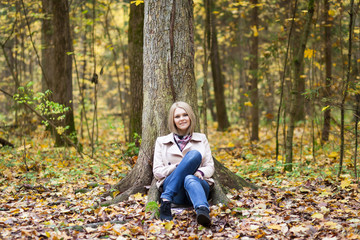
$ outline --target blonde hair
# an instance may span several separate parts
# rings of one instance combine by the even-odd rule
[[[174,113],[177,108],[182,108],[188,115],[190,119],[190,125],[187,131],[186,135],[191,134],[194,132],[196,123],[195,115],[191,106],[185,102],[179,101],[180,102],[175,102],[170,108],[168,118],[168,127],[170,131],[171,132],[176,134],[180,134],[179,133],[174,121]]]

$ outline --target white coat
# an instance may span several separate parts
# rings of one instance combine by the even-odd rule
[[[157,187],[159,188],[163,183],[166,177],[172,173],[183,158],[189,150],[195,150],[199,151],[202,157],[202,161],[200,165],[199,170],[204,173],[204,178],[210,185],[214,183],[214,180],[211,178],[214,172],[214,162],[211,154],[211,150],[207,139],[205,134],[199,133],[193,133],[190,141],[181,152],[174,139],[173,133],[163,136],[157,138],[155,148],[153,166],[153,170],[154,176],[157,180]]]

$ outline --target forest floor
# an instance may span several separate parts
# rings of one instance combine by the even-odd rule
[[[227,132],[221,133],[215,131],[215,126],[211,126],[208,136],[214,156],[229,168],[244,178],[260,186],[259,190],[245,189],[241,191],[232,191],[227,194],[231,201],[228,206],[218,205],[211,205],[212,226],[206,229],[196,223],[194,210],[190,209],[174,209],[174,221],[166,222],[150,218],[151,213],[146,211],[147,195],[135,194],[127,201],[112,206],[93,208],[94,203],[98,201],[100,195],[125,176],[136,160],[133,144],[125,144],[122,128],[116,125],[114,120],[103,120],[103,128],[99,133],[99,142],[95,150],[94,161],[89,157],[81,158],[72,148],[53,148],[51,140],[40,126],[30,137],[19,140],[19,145],[12,149],[0,148],[0,239],[329,239],[360,239],[360,211],[359,188],[353,177],[352,149],[347,149],[344,164],[344,174],[337,178],[339,143],[338,139],[332,139],[328,145],[316,146],[316,154],[312,154],[312,137],[303,128],[295,132],[295,158],[293,171],[289,173],[283,172],[282,158],[275,162],[275,144],[274,129],[263,129],[260,136],[261,141],[254,143],[248,143],[248,134],[246,130],[234,127]],[[84,148],[85,152],[92,152],[88,144]]]

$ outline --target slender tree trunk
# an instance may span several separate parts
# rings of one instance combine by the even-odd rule
[[[306,22],[303,33],[300,40],[300,47],[296,53],[294,57],[293,63],[294,69],[294,82],[291,91],[291,95],[290,116],[289,125],[286,137],[286,164],[284,169],[287,171],[292,171],[293,153],[293,135],[295,127],[296,117],[297,117],[296,113],[299,107],[298,97],[299,93],[299,85],[301,81],[301,77],[300,76],[304,58],[304,54],[307,42],[311,27],[313,14],[314,12],[315,0],[308,0],[308,13]]]
[[[131,105],[130,119],[130,123],[129,136],[131,140],[135,133],[141,135],[142,119],[143,95],[143,36],[144,14],[144,4],[139,4],[137,7],[136,4],[130,4],[129,34],[128,41],[129,39],[129,54],[130,76]]]
[[[356,100],[355,105],[355,142],[354,160],[354,171],[355,179],[358,183],[358,176],[357,163],[358,145],[358,125],[360,117],[360,94],[356,94],[355,97]]]
[[[324,41],[325,45],[324,49],[325,57],[325,66],[326,70],[325,83],[325,89],[324,93],[325,103],[325,107],[327,107],[324,112],[323,118],[324,120],[322,132],[322,142],[325,142],[329,140],[330,127],[331,113],[331,109],[329,106],[330,102],[329,99],[331,96],[332,71],[332,48],[331,37],[332,21],[329,15],[330,5],[329,0],[324,0],[324,4],[325,26]]]
[[[351,73],[351,69],[352,47],[352,37],[353,33],[354,13],[354,0],[351,0],[350,5],[350,9],[349,16],[350,14],[349,27],[349,33],[348,52],[347,67],[346,80],[343,87],[342,92],[343,95],[340,107],[341,109],[341,118],[340,147],[340,159],[339,166],[338,177],[341,175],[342,171],[344,155],[345,141],[344,137],[345,121],[345,102],[348,94],[348,90],[350,82]]]
[[[215,4],[214,0],[204,0],[210,3],[205,5],[211,8],[206,9],[206,13],[208,33],[207,36],[208,46],[210,46],[210,56],[212,73],[213,81],[215,96],[216,112],[217,116],[218,128],[219,131],[223,131],[227,129],[230,125],[227,114],[225,99],[224,90],[224,79],[221,68],[221,63],[218,46],[216,24],[215,15],[212,13],[214,9]]]
[[[284,93],[285,81],[285,77],[287,73],[287,69],[289,52],[291,39],[292,34],[294,25],[297,8],[297,0],[295,0],[293,11],[292,18],[291,26],[289,31],[288,40],[285,56],[284,68],[282,74],[281,84],[280,93],[280,101],[277,113],[276,135],[276,162],[277,162],[279,154],[279,131],[280,125],[281,111],[283,104]],[[283,118],[284,128],[283,127],[284,135],[284,139],[286,139],[285,129],[285,111],[286,113],[285,109],[283,112],[284,116]],[[284,147],[286,150],[286,141],[284,141]],[[286,104],[284,104],[284,108],[286,108]]]
[[[257,5],[259,0],[251,0],[252,7],[251,18],[251,24],[253,31],[251,38],[250,57],[250,71],[251,83],[250,96],[252,105],[251,111],[252,121],[251,136],[251,140],[254,141],[259,140],[259,110],[258,87],[258,77],[259,73],[258,68],[259,67],[258,60],[258,55],[259,41],[258,32],[259,26],[258,9]]]
[[[70,32],[69,13],[69,6],[67,0],[51,0],[52,4],[53,24],[54,35],[53,36],[54,49],[53,53],[54,63],[54,71],[49,88],[53,93],[53,101],[62,104],[63,104],[71,109],[65,113],[65,120],[58,123],[64,127],[69,126],[69,129],[65,132],[69,135],[75,132],[74,116],[73,112],[72,81],[72,56],[67,53],[72,51],[72,40]],[[55,145],[61,146],[65,143],[58,133],[55,130],[56,141]]]
[[[208,58],[209,42],[205,40],[209,39],[208,38],[207,36],[209,33],[207,30],[209,26],[210,19],[206,18],[205,21],[204,37],[205,41],[203,41],[204,56],[203,59],[203,69],[204,81],[202,87],[202,95],[203,101],[202,108],[203,124],[204,134],[207,135],[207,129],[208,125],[207,118],[208,98],[209,87],[208,84],[208,68],[209,56]],[[209,9],[209,1],[204,1],[205,7],[205,9]]]

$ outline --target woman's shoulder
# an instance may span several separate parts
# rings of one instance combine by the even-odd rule
[[[196,132],[195,131],[192,135],[192,139],[197,140],[202,140],[207,139],[206,135],[202,133]]]
[[[173,139],[173,133],[171,133],[163,136],[159,136],[157,139],[158,142],[164,143],[171,142]]]

